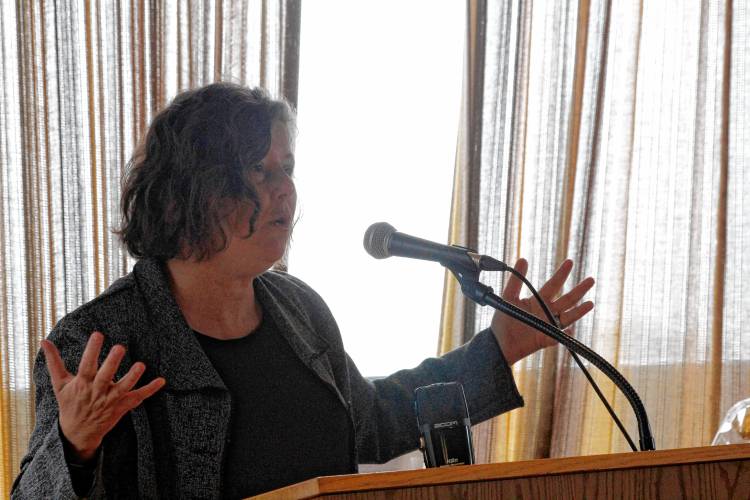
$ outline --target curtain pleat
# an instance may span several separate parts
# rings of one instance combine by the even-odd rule
[[[41,340],[64,314],[93,298],[129,269],[133,263],[110,230],[118,224],[120,180],[126,163],[153,114],[181,89],[203,85],[221,79],[248,85],[264,85],[275,97],[285,97],[296,105],[300,19],[299,0],[233,1],[229,2],[148,0],[87,2],[80,0],[62,0],[55,2],[0,2],[0,283],[3,289],[0,313],[0,497],[7,498],[34,425],[32,367]]]
[[[598,282],[590,295],[597,309],[576,325],[575,335],[615,365],[629,380],[643,398],[659,448],[708,445],[724,412],[737,400],[750,397],[750,348],[740,320],[750,305],[745,254],[749,244],[750,204],[745,202],[750,183],[742,168],[748,162],[748,79],[744,72],[749,56],[747,7],[731,0],[696,2],[612,2],[608,0],[580,0],[576,2],[486,1],[486,18],[469,20],[485,27],[484,76],[480,94],[463,96],[467,102],[481,97],[481,163],[456,160],[456,184],[469,177],[468,169],[479,169],[479,187],[462,191],[462,200],[479,200],[478,218],[456,216],[455,200],[450,235],[469,234],[468,226],[476,227],[478,250],[512,263],[519,255],[530,259],[530,280],[540,286],[564,258],[573,258],[577,265],[571,283],[591,274]],[[478,426],[477,455],[482,462],[627,451],[627,444],[565,350],[552,348],[517,363],[513,369],[526,406]],[[457,319],[460,290],[453,286],[445,295],[441,349],[447,350],[489,323],[493,311],[478,309],[470,329]],[[594,370],[595,377],[630,433],[637,434],[632,409],[611,383]],[[484,282],[499,290],[504,282],[501,276],[483,276]],[[462,122],[458,151],[472,149],[460,139],[468,136],[467,122]],[[464,86],[468,94],[478,85]]]
[[[468,222],[477,219],[478,209],[478,199],[472,195],[479,189],[479,169],[481,149],[482,119],[482,96],[485,38],[486,0],[467,1],[467,17],[469,21],[467,30],[463,96],[460,112],[460,120],[451,208],[450,234],[448,239],[450,243],[470,248],[477,248],[477,226]],[[460,289],[450,273],[446,271],[443,301],[442,325],[438,353],[443,354],[466,342],[465,333],[474,322],[474,310],[469,301],[460,295]]]
[[[712,346],[711,358],[710,389],[709,396],[714,405],[709,408],[708,417],[710,428],[717,429],[721,419],[718,402],[722,391],[722,371],[725,332],[724,328],[726,287],[727,237],[728,181],[730,165],[729,155],[730,123],[732,88],[731,68],[732,64],[732,40],[733,0],[726,0],[723,24],[724,46],[722,61],[720,123],[720,148],[716,232],[716,270],[714,274],[713,294],[714,298],[714,311],[712,329]]]

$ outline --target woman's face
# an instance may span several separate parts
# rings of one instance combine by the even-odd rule
[[[259,164],[249,167],[250,179],[260,199],[261,209],[255,222],[253,234],[248,238],[249,221],[255,207],[250,203],[244,204],[229,216],[227,229],[228,243],[226,249],[214,256],[222,259],[237,272],[255,276],[267,270],[283,256],[292,230],[296,205],[296,191],[292,178],[295,160],[287,125],[276,121],[272,128],[271,143],[269,151]]]

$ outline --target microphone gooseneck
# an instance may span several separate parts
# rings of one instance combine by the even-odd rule
[[[398,232],[389,223],[381,222],[371,225],[365,233],[364,246],[367,252],[375,258],[382,259],[392,256],[398,256],[439,262],[453,273],[459,281],[463,293],[470,299],[480,305],[488,305],[516,319],[554,339],[590,362],[612,380],[625,396],[633,409],[638,425],[641,450],[655,450],[655,445],[645,409],[637,393],[623,376],[612,365],[583,343],[567,335],[555,325],[547,323],[509,303],[493,293],[492,288],[479,282],[479,273],[483,270],[503,271],[510,270],[509,266],[489,256],[478,255],[475,251],[463,247],[443,245]]]

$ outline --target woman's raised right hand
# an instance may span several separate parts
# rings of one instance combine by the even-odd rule
[[[89,338],[75,376],[68,372],[56,346],[48,340],[43,340],[41,346],[44,352],[54,392],[59,408],[59,425],[64,436],[72,446],[79,459],[86,462],[94,457],[104,437],[126,413],[135,408],[165,385],[165,378],[158,377],[142,387],[132,390],[135,385],[144,372],[146,365],[137,361],[122,378],[115,382],[113,379],[125,353],[125,348],[121,345],[114,345],[100,368],[97,361],[104,341],[103,333],[95,332]]]

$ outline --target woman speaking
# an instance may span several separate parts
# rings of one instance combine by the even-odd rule
[[[498,313],[489,328],[458,349],[372,383],[362,377],[344,349],[334,318],[321,298],[301,280],[270,268],[284,255],[295,220],[296,194],[293,180],[295,123],[288,104],[270,99],[264,91],[222,82],[181,93],[154,120],[130,163],[123,183],[121,241],[138,260],[132,271],[99,296],[61,319],[44,342],[35,366],[36,425],[12,493],[13,498],[241,498],[317,476],[357,472],[357,463],[382,462],[418,447],[418,432],[412,407],[414,388],[437,382],[462,382],[472,418],[476,423],[523,404],[509,366],[553,341]],[[571,325],[594,307],[591,302],[579,302],[594,282],[589,278],[558,297],[573,265],[567,260],[540,291],[564,325]],[[537,306],[519,298],[520,281],[511,277],[503,297],[538,316]],[[528,266],[522,259],[515,267],[524,274]]]

